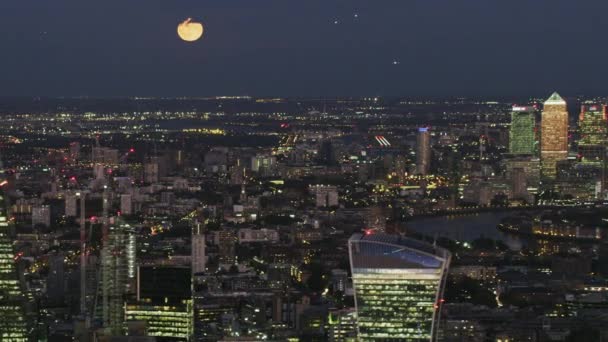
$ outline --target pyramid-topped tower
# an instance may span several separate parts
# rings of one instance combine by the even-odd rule
[[[568,153],[568,114],[566,101],[555,91],[545,102],[541,118],[541,161],[543,178],[547,180],[555,180],[557,173],[557,162],[567,159]]]

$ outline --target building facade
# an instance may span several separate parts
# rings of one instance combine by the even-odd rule
[[[582,105],[579,117],[579,127],[580,139],[578,145],[578,153],[583,163],[588,163],[601,164],[605,158],[605,149],[608,144],[608,123],[606,110],[606,106],[596,105]]]
[[[554,180],[556,176],[556,165],[558,161],[565,160],[568,155],[568,114],[566,101],[557,93],[553,93],[544,104],[541,120],[541,156],[542,174],[543,178],[550,180]]]
[[[397,235],[379,234],[362,234],[356,233],[349,240],[349,252],[357,315],[357,332],[359,341],[435,341],[440,312],[440,306],[443,301],[442,296],[451,254],[446,250],[418,241]]]
[[[422,175],[426,175],[429,171],[431,159],[430,133],[428,128],[423,127],[418,129],[417,144],[417,148],[416,155],[417,159],[416,163],[417,173]]]
[[[535,126],[536,128],[536,109],[533,107],[529,107],[513,106],[511,114],[511,124],[509,132],[509,153],[518,155],[522,154],[531,155],[535,153],[536,143]]]
[[[15,265],[13,245],[10,235],[10,228],[6,212],[6,204],[4,200],[3,194],[0,193],[0,341],[15,342],[30,342],[24,308],[25,301]]]

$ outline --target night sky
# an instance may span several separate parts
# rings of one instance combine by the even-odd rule
[[[284,96],[389,96],[494,96],[549,95],[554,89],[567,96],[579,94],[607,95],[606,79],[608,60],[608,1],[603,0],[222,0],[99,0],[0,0],[0,96],[200,96],[223,95]],[[205,37],[194,43],[185,43],[176,36],[176,25],[190,16],[205,25]]]

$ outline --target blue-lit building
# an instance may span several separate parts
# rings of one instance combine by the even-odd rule
[[[357,331],[359,341],[435,341],[444,287],[451,255],[447,250],[415,240],[396,235],[380,234],[354,234],[349,240],[349,252],[355,296],[355,302],[357,314]]]

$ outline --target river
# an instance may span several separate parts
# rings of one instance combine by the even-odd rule
[[[513,214],[513,212],[486,212],[477,214],[450,216],[430,217],[415,219],[407,222],[406,227],[415,232],[429,236],[445,237],[453,240],[470,242],[481,237],[502,241],[511,249],[517,251],[526,245],[526,241],[518,236],[501,232],[497,228],[497,226],[503,218]]]

